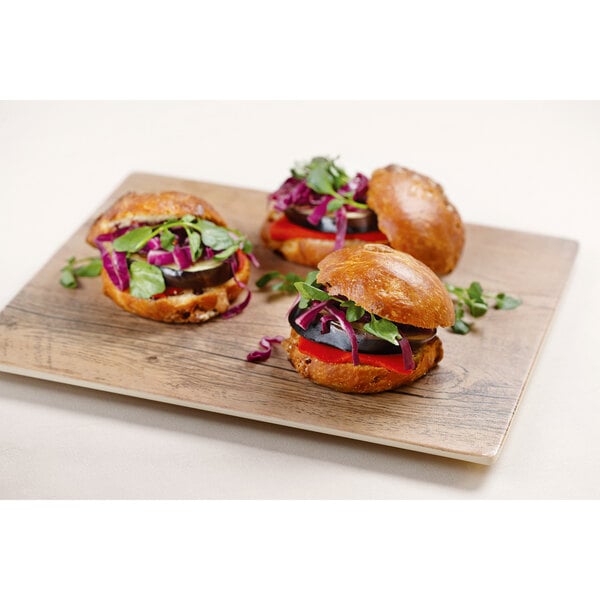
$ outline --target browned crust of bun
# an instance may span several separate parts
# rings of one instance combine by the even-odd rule
[[[128,226],[133,222],[156,223],[190,214],[213,222],[221,226],[226,226],[225,221],[217,211],[206,201],[190,194],[174,191],[166,191],[158,193],[140,193],[130,192],[121,197],[105,212],[96,219],[89,231],[87,238],[87,242],[94,246],[94,241],[99,235],[113,231],[118,228]]]
[[[442,187],[430,178],[409,169],[396,165],[390,165],[374,171],[369,182],[367,197],[367,204],[377,213],[379,229],[389,238],[392,247],[410,254],[422,261],[438,274],[443,275],[453,271],[461,255],[465,239],[464,227],[459,213],[446,196]]]
[[[319,262],[333,251],[335,243],[334,241],[320,238],[291,238],[283,241],[277,240],[273,240],[270,235],[270,226],[272,222],[282,217],[283,213],[273,210],[270,212],[261,229],[261,237],[266,246],[282,255],[288,261],[311,267],[316,267]],[[358,239],[345,240],[345,247],[356,247],[366,243]]]
[[[443,347],[440,339],[436,337],[419,347],[413,354],[416,367],[411,373],[398,373],[384,368],[367,365],[339,364],[328,363],[302,353],[298,348],[299,334],[292,328],[290,337],[283,341],[283,345],[294,368],[303,376],[320,385],[328,387],[340,392],[355,393],[373,393],[387,391],[412,382],[424,375],[439,363],[443,357]]]
[[[446,327],[452,325],[455,317],[452,299],[440,280],[431,269],[410,255],[393,249],[386,245],[368,243],[355,248],[343,248],[332,253],[320,262],[317,282],[324,285],[331,296],[341,295],[346,297],[375,315],[397,322],[424,328]]]
[[[123,309],[142,317],[170,323],[200,323],[227,311],[233,302],[241,293],[243,288],[239,287],[233,278],[218,286],[206,289],[203,294],[197,295],[190,291],[180,295],[161,298],[154,300],[133,297],[128,291],[121,291],[111,281],[105,270],[101,274],[104,293]],[[250,260],[244,260],[240,269],[236,274],[238,281],[247,283],[250,276]]]

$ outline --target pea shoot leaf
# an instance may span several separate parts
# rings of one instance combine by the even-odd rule
[[[78,284],[77,280],[71,267],[67,266],[62,269],[61,272],[60,282],[63,287],[68,288],[77,288]]]
[[[202,242],[205,246],[209,246],[216,251],[221,251],[235,244],[237,248],[237,242],[234,241],[230,233],[223,227],[217,225],[209,221],[199,220],[196,224],[196,226],[200,231],[202,238]]]
[[[377,318],[375,315],[371,314],[371,320],[367,323],[364,324],[364,330],[395,345],[399,345],[398,338],[401,337],[398,328],[395,323],[383,318]]]
[[[503,292],[497,293],[496,295],[486,294],[479,282],[475,281],[465,288],[446,283],[446,288],[451,295],[455,308],[455,323],[450,329],[455,333],[464,335],[468,333],[472,330],[473,324],[464,318],[466,312],[474,318],[479,318],[483,316],[487,313],[490,305],[497,309],[510,310],[519,306],[522,302],[521,300],[508,295]]]
[[[365,313],[365,309],[357,305],[351,300],[348,300],[341,302],[340,306],[346,309],[346,319],[350,322],[354,322],[359,320],[363,317]]]
[[[165,282],[161,271],[158,267],[142,261],[133,261],[130,266],[130,294],[135,297],[140,298],[149,298],[154,295],[164,292],[166,288]]]
[[[84,258],[79,260],[74,257],[70,257],[67,261],[66,266],[61,269],[60,283],[63,287],[73,289],[78,287],[78,277],[95,277],[101,274],[102,268],[102,260],[98,257]]]
[[[516,308],[523,303],[521,300],[517,298],[509,296],[504,293],[498,293],[495,297],[495,303],[494,308],[504,310],[511,310]]]
[[[292,293],[298,292],[293,284],[303,281],[302,277],[294,273],[290,273],[284,274],[278,271],[270,271],[257,280],[256,284],[259,289],[269,285],[272,292]]]
[[[160,234],[160,243],[162,248],[166,251],[172,251],[174,248],[174,242],[177,236],[169,229],[164,229]]]
[[[308,284],[305,282],[301,281],[294,284],[294,285],[300,294],[303,299],[310,300],[326,301],[330,298],[329,294],[323,290],[313,285]]]
[[[113,241],[113,246],[114,250],[120,252],[127,252],[134,253],[140,250],[153,236],[153,228],[149,226],[142,226],[129,231]]]

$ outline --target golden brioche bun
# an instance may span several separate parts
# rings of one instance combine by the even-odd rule
[[[391,248],[387,245],[367,243],[355,248],[343,248],[331,253],[318,264],[317,282],[325,286],[331,296],[342,295],[374,314],[392,321],[422,328],[446,327],[452,325],[455,317],[452,299],[441,281],[430,268],[410,255]]]
[[[443,350],[441,341],[436,337],[418,347],[413,353],[415,364],[415,369],[409,373],[398,373],[384,368],[367,365],[340,364],[328,363],[303,353],[298,349],[299,334],[292,328],[290,337],[283,341],[283,345],[294,368],[303,376],[320,385],[328,387],[341,392],[352,393],[374,393],[386,391],[412,382],[424,375],[441,361],[443,357]]]
[[[207,288],[200,294],[194,294],[192,290],[186,290],[181,294],[162,297],[155,299],[138,298],[131,295],[128,290],[121,291],[113,284],[104,268],[101,275],[104,293],[123,309],[140,316],[159,321],[174,323],[200,323],[227,311],[243,290],[233,278],[218,286]],[[108,233],[135,223],[160,223],[170,219],[191,215],[213,222],[220,226],[226,227],[225,219],[207,202],[193,195],[174,191],[166,191],[157,193],[140,193],[130,192],[121,197],[105,212],[96,219],[88,233],[87,242],[95,246],[94,241],[101,234]],[[236,273],[237,280],[244,283],[248,282],[250,275],[250,261],[244,257]]]
[[[224,219],[209,203],[193,195],[174,191],[155,193],[141,193],[130,192],[121,197],[105,212],[97,218],[91,227],[86,239],[89,244],[94,245],[94,241],[99,235],[111,232],[117,229],[127,227],[133,223],[158,223],[171,219],[191,215],[211,221],[220,226],[226,226]]]
[[[205,289],[202,294],[196,295],[191,290],[179,295],[167,296],[156,299],[147,299],[134,297],[127,290],[123,291],[119,290],[112,282],[103,268],[101,275],[104,293],[123,309],[142,317],[170,323],[200,323],[227,311],[233,302],[242,293],[242,288],[231,278],[221,285]],[[237,280],[244,283],[248,282],[250,275],[250,261],[244,258],[236,275]]]
[[[398,165],[390,165],[374,171],[369,181],[367,196],[367,204],[377,215],[379,228],[387,237],[392,247],[410,254],[420,260],[441,276],[454,270],[461,255],[465,239],[464,227],[460,215],[447,198],[442,187],[430,178]]]
[[[307,266],[316,267],[319,262],[334,250],[335,241],[321,238],[292,238],[285,240],[273,240],[270,235],[270,226],[276,220],[283,217],[283,213],[278,211],[272,210],[263,224],[260,234],[262,239],[266,246],[280,254],[288,261]],[[364,243],[361,239],[346,239],[344,246],[356,247]]]

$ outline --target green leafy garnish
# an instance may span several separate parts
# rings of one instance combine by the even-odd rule
[[[351,300],[346,300],[340,303],[341,308],[346,308],[346,319],[350,322],[354,322],[359,320],[363,317],[365,313],[365,309],[357,305]]]
[[[473,326],[473,322],[465,321],[465,311],[475,318],[479,318],[485,315],[490,307],[503,310],[511,310],[516,308],[523,302],[519,299],[508,295],[503,292],[494,295],[485,293],[480,283],[474,280],[467,289],[449,284],[445,284],[448,291],[451,295],[454,303],[455,315],[455,322],[451,329],[454,333],[463,334],[468,334]]]
[[[364,330],[395,345],[399,345],[398,340],[402,337],[395,323],[383,318],[379,318],[372,314],[371,315],[371,320],[364,325]]]
[[[173,232],[168,229],[164,229],[160,234],[160,240],[161,248],[166,251],[172,251],[174,248],[174,244],[176,236]]]
[[[196,224],[189,223],[190,228],[192,226],[200,232],[204,245],[210,247],[216,251],[222,251],[234,245],[239,248],[239,243],[233,240],[232,236],[228,230],[209,221],[199,220]]]
[[[78,277],[95,277],[100,275],[102,268],[102,260],[98,257],[89,257],[81,259],[77,259],[71,256],[67,261],[67,265],[61,269],[60,284],[66,288],[78,288]]]
[[[509,296],[504,293],[498,293],[495,297],[496,302],[494,308],[502,310],[511,310],[518,307],[522,302],[520,299]]]
[[[368,208],[366,204],[355,200],[353,192],[339,193],[339,189],[348,183],[351,179],[348,175],[342,168],[335,164],[335,159],[331,159],[324,157],[314,157],[310,162],[297,164],[291,171],[292,175],[297,179],[304,180],[307,186],[317,193],[334,197],[328,203],[327,208],[327,212],[333,212],[345,205],[349,205],[357,208],[364,209]]]
[[[135,253],[145,246],[148,242],[155,235],[153,227],[147,226],[143,226],[132,230],[131,230],[114,240],[113,245],[114,251],[123,252]]]
[[[270,271],[258,279],[256,284],[259,289],[270,285],[271,291],[275,292],[290,293],[294,293],[297,291],[294,285],[295,283],[303,281],[302,277],[294,273],[290,273],[284,274],[278,271]]]
[[[329,294],[315,284],[310,284],[301,281],[294,284],[301,296],[299,304],[299,308],[306,308],[311,300],[322,301],[328,301],[331,297]]]
[[[149,298],[155,294],[159,294],[165,291],[166,287],[163,275],[160,269],[156,266],[143,261],[133,261],[130,266],[130,294],[135,297],[140,298]]]
[[[180,227],[185,230],[189,241],[193,261],[197,261],[202,253],[202,247],[207,246],[219,253],[215,256],[221,261],[230,256],[241,247],[246,254],[252,251],[252,245],[248,239],[236,230],[229,230],[212,222],[197,218],[192,215],[186,215],[181,218],[170,220],[156,226],[142,226],[132,230],[115,239],[113,243],[113,250],[120,252],[135,253],[142,249],[151,239],[158,235],[160,239],[161,246],[164,250],[172,251],[175,245],[176,235],[172,230]]]

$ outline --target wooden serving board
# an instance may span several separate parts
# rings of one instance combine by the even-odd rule
[[[289,331],[285,316],[293,298],[255,290],[251,305],[240,315],[230,320],[214,319],[202,325],[163,324],[137,317],[122,310],[101,293],[100,279],[84,279],[79,290],[63,289],[58,282],[60,270],[70,256],[90,256],[84,237],[94,217],[126,191],[179,190],[194,193],[213,203],[231,225],[249,234],[262,267],[253,271],[252,283],[267,270],[293,271],[303,275],[309,270],[283,261],[261,245],[258,232],[265,214],[266,196],[264,192],[140,173],[131,174],[107,200],[0,313],[0,367],[3,371],[138,397],[487,464],[497,459],[575,256],[578,244],[574,241],[468,224],[466,247],[459,267],[447,280],[463,286],[477,279],[488,291],[503,291],[523,298],[523,305],[513,312],[491,310],[473,333],[463,336],[440,330],[446,356],[437,368],[411,386],[376,395],[354,395],[338,393],[316,385],[294,372],[282,348],[277,347],[267,363],[249,363],[244,359],[264,335],[287,335]]]

